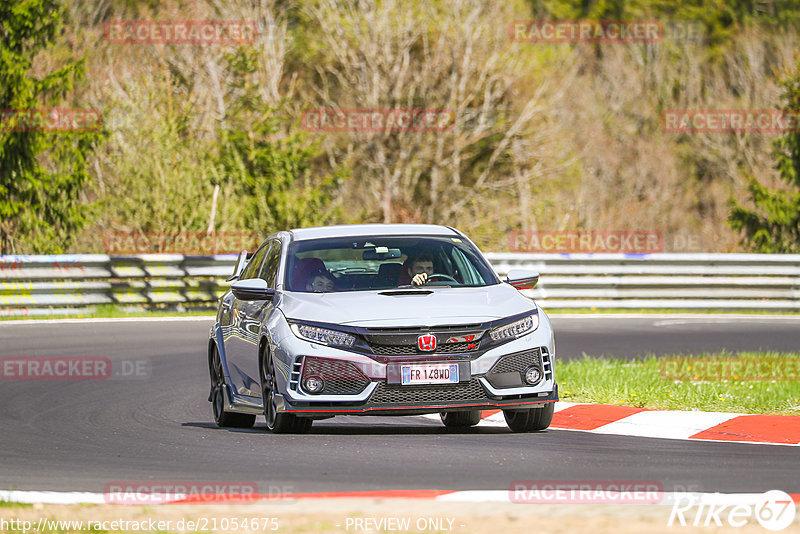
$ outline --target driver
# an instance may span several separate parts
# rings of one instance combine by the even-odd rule
[[[416,257],[410,262],[409,262],[407,271],[413,285],[421,286],[427,283],[427,278],[434,273],[434,267],[433,258],[430,254],[424,253]]]

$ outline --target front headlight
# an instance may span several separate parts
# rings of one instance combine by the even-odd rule
[[[537,313],[524,318],[496,328],[489,332],[490,336],[493,341],[514,339],[534,330],[539,327],[539,318]]]
[[[349,334],[333,330],[295,323],[291,325],[291,329],[296,336],[302,339],[327,345],[352,346],[356,338]]]

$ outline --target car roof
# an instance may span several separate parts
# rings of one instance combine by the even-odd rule
[[[298,241],[311,239],[345,237],[376,236],[417,236],[434,235],[459,236],[458,232],[448,226],[425,224],[355,224],[353,225],[339,225],[293,229],[289,231],[293,239]]]

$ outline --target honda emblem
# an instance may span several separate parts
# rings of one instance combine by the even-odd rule
[[[429,334],[424,335],[420,335],[418,338],[418,347],[420,351],[435,351],[437,344],[437,340],[435,335]]]

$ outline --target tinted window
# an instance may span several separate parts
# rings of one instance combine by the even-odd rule
[[[432,288],[446,285],[452,287],[474,287],[494,284],[498,281],[492,269],[481,257],[474,247],[460,238],[451,236],[426,237],[371,236],[352,238],[332,238],[292,242],[288,249],[286,285],[290,291],[312,291],[308,287],[309,279],[322,271],[331,275],[334,281],[334,291],[348,291],[386,289],[410,285],[409,266],[420,260],[432,265],[433,272],[442,276],[430,281],[426,286]]]
[[[279,241],[274,241],[266,257],[263,268],[262,267],[260,278],[264,279],[268,284],[268,287],[275,288],[276,277],[280,261],[281,245]]]
[[[269,243],[265,243],[255,254],[248,263],[240,278],[243,280],[257,277],[262,263],[269,247]]]

